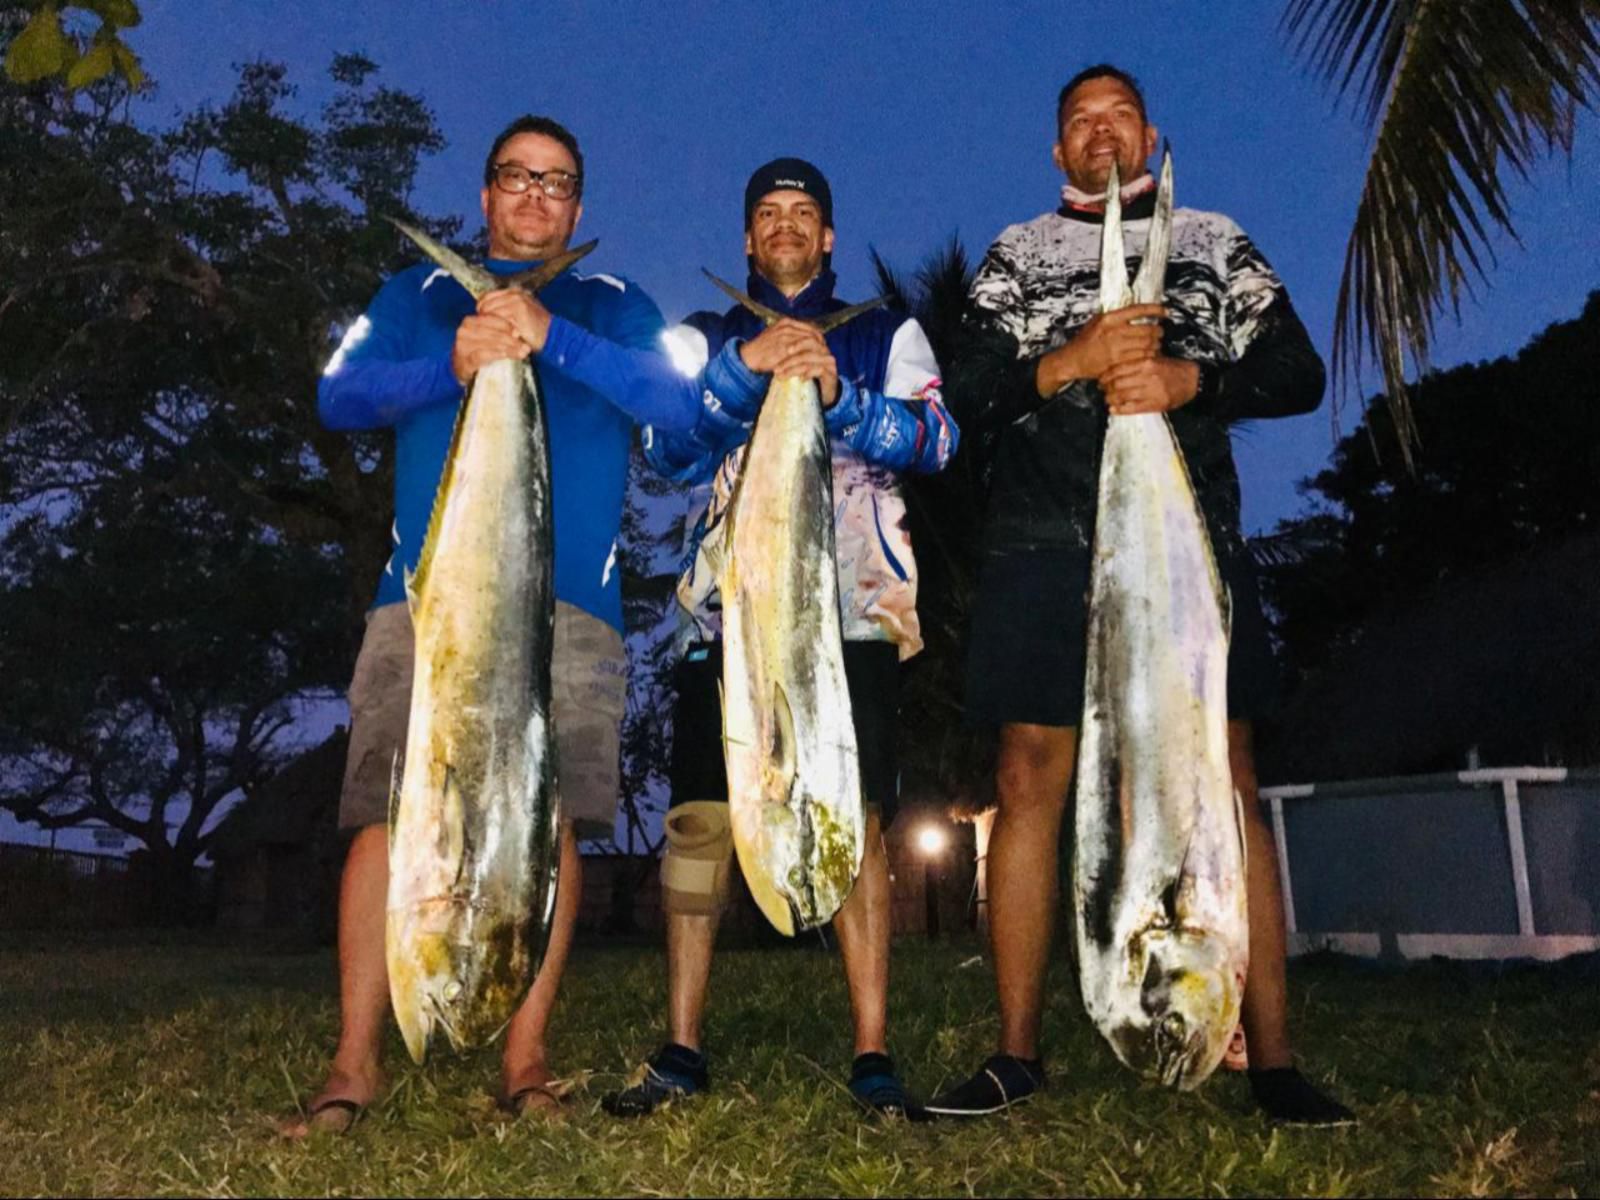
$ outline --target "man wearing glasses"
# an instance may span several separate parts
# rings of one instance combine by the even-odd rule
[[[414,648],[402,579],[417,563],[460,401],[477,370],[498,359],[528,357],[534,348],[516,329],[532,301],[518,290],[490,292],[475,306],[468,292],[430,262],[393,276],[345,337],[319,382],[319,412],[328,428],[395,431],[394,554],[382,575],[350,687],[351,735],[340,806],[339,828],[353,832],[342,876],[339,916],[341,1032],[329,1075],[304,1120],[284,1126],[284,1133],[300,1137],[315,1127],[346,1133],[384,1086],[379,1054],[389,1000],[385,955],[387,856],[386,822],[392,767],[407,730]],[[633,424],[689,430],[698,418],[697,398],[664,391],[628,397],[588,387],[545,358],[538,369],[549,427],[554,517],[556,610],[551,692],[564,822],[559,886],[546,956],[528,996],[508,1028],[500,1082],[500,1103],[513,1112],[552,1108],[560,1098],[544,1055],[546,1029],[572,935],[582,884],[577,838],[607,836],[613,827],[619,780],[619,729],[626,689],[620,584],[615,555]],[[486,268],[500,275],[516,274],[566,249],[582,212],[583,159],[576,139],[562,125],[545,117],[523,116],[498,136],[486,160],[481,200],[490,245]],[[664,323],[653,301],[626,279],[566,272],[545,286],[539,312],[549,312],[552,338],[588,330],[622,346],[658,349]]]

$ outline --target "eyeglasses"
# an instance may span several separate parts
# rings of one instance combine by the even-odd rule
[[[510,194],[524,194],[536,182],[545,195],[558,200],[569,200],[577,194],[581,180],[580,176],[561,169],[534,171],[517,164],[501,163],[492,167],[494,183],[501,190]]]

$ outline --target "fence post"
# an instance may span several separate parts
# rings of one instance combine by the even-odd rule
[[[1531,902],[1531,895],[1518,784],[1515,778],[1506,778],[1502,783],[1506,824],[1518,919],[1519,935],[1532,938],[1536,933]]]
[[[1293,888],[1283,804],[1284,799],[1300,799],[1313,796],[1316,785],[1301,785],[1281,785],[1263,790],[1269,802],[1272,828],[1277,855],[1286,935],[1294,935],[1298,929],[1293,894]]]

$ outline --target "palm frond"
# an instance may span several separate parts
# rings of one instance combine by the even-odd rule
[[[874,246],[868,248],[880,291],[890,307],[916,319],[925,332],[939,362],[948,363],[956,351],[956,339],[970,304],[970,288],[975,269],[957,233],[953,235],[908,274],[897,270],[885,261]]]
[[[1590,107],[1600,83],[1600,0],[1290,0],[1282,22],[1294,48],[1341,96],[1351,91],[1375,141],[1343,267],[1336,310],[1333,369],[1337,389],[1359,379],[1363,360],[1379,364],[1405,459],[1410,463],[1417,436],[1405,383],[1407,361],[1421,373],[1426,367],[1435,319],[1446,307],[1458,317],[1461,299],[1494,263],[1491,237],[1496,229],[1516,238],[1502,178],[1503,166],[1526,179],[1536,157],[1560,148],[1570,155],[1576,106]]]
[[[1281,522],[1273,532],[1252,535],[1246,539],[1247,551],[1256,567],[1264,570],[1299,566],[1312,558],[1325,553],[1333,547],[1334,541],[1322,524],[1312,521]]]
[[[884,259],[874,245],[869,245],[869,255],[877,282],[877,289],[890,309],[909,315],[913,313],[914,302],[911,285]]]

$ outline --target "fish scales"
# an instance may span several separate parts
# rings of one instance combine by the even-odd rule
[[[845,903],[859,870],[864,848],[864,821],[855,735],[844,668],[834,538],[830,450],[816,382],[792,377],[773,380],[744,455],[739,481],[729,507],[726,550],[720,581],[724,612],[724,738],[733,836],[744,877],[763,914],[784,934],[823,924]]]
[[[1075,806],[1074,891],[1080,985],[1087,1013],[1123,1062],[1142,1074],[1186,1090],[1198,1086],[1218,1066],[1237,1021],[1249,956],[1242,816],[1229,765],[1227,723],[1228,604],[1182,453],[1165,413],[1110,417],[1102,456],[1089,602],[1085,704],[1080,733]],[[1160,300],[1171,226],[1171,163],[1166,157],[1143,262],[1132,289],[1125,276],[1117,176],[1110,180],[1102,251],[1102,311]]]
[[[542,956],[558,879],[559,813],[550,712],[550,680],[554,606],[550,464],[546,428],[536,377],[523,361],[500,360],[478,371],[458,416],[417,573],[406,580],[417,654],[403,770],[391,800],[386,955],[394,1012],[412,1059],[421,1062],[436,1028],[458,1049],[480,1045],[496,1037],[520,1004]],[[562,255],[525,277],[501,281],[405,226],[401,228],[476,296],[494,286],[539,286],[588,250]]]

